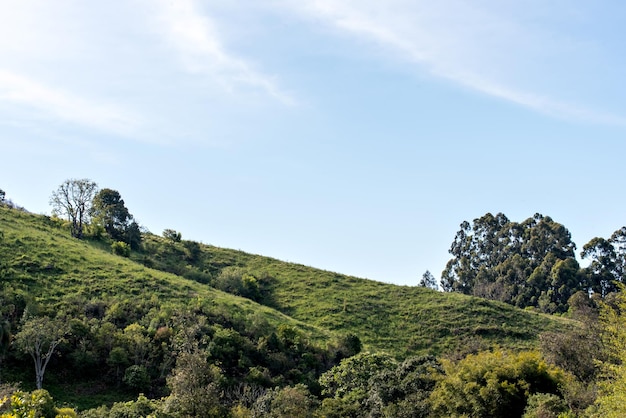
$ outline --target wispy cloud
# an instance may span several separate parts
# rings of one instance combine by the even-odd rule
[[[283,103],[291,105],[295,103],[294,98],[279,87],[274,78],[256,70],[251,63],[231,52],[226,49],[218,33],[215,22],[207,15],[200,12],[193,0],[183,0],[171,1],[162,0],[152,3],[158,7],[159,30],[170,45],[179,53],[188,72],[207,75],[223,84],[228,90],[233,90],[237,84],[244,85],[263,91]]]
[[[421,1],[389,0],[384,2],[365,0],[304,0],[297,2],[288,1],[283,4],[316,22],[321,21],[345,34],[367,40],[403,61],[412,63],[433,75],[485,94],[520,105],[551,116],[568,119],[583,120],[593,123],[616,125],[626,125],[626,118],[591,109],[556,98],[527,80],[519,81],[525,77],[521,68],[542,67],[542,58],[572,47],[567,40],[559,40],[537,25],[524,25],[524,18],[517,18],[515,12],[505,8],[499,9],[496,2],[471,3],[454,0],[443,0],[439,2]],[[567,65],[552,72],[567,71]]]
[[[45,85],[22,75],[0,69],[0,103],[5,102],[15,105],[20,105],[38,111],[37,117],[58,119],[62,121],[124,135],[131,135],[137,127],[138,123],[137,119],[130,117],[128,111],[113,105],[90,101],[63,90]]]

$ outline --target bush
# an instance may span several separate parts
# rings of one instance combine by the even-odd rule
[[[150,377],[148,372],[145,366],[139,365],[134,365],[127,368],[124,375],[123,382],[131,388],[138,390],[143,390],[149,388],[150,384]]]
[[[510,353],[496,351],[494,352],[482,352],[475,355],[470,355],[457,363],[449,363],[445,365],[446,375],[437,385],[430,398],[436,416],[519,417],[523,415],[529,396],[536,393],[559,394],[559,386],[564,380],[564,374],[560,369],[548,365],[537,352]]]
[[[129,244],[126,243],[121,241],[117,241],[112,244],[111,247],[114,254],[125,257],[129,257],[131,249]]]
[[[568,412],[568,408],[564,400],[553,394],[538,393],[529,397],[527,406],[524,414],[522,418],[559,418],[564,416]]]
[[[45,389],[41,389],[31,392],[16,391],[11,397],[10,402],[10,407],[8,417],[38,417],[53,418],[57,415],[52,396]]]

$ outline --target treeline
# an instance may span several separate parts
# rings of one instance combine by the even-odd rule
[[[534,308],[547,313],[565,313],[569,308],[569,299],[580,290],[596,298],[603,298],[618,290],[626,275],[626,227],[619,229],[609,238],[594,238],[582,248],[581,257],[590,261],[589,267],[581,268],[575,257],[576,246],[566,228],[549,217],[537,214],[520,223],[509,220],[503,213],[493,215],[489,213],[471,222],[462,222],[449,251],[453,257],[447,264],[441,278],[441,285],[444,291],[453,291],[508,303],[521,308]]]

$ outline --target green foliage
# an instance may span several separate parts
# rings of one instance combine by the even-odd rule
[[[150,386],[150,377],[148,371],[145,366],[141,365],[132,365],[125,370],[125,373],[123,378],[123,382],[131,388],[138,391],[142,391],[148,389]]]
[[[93,221],[89,228],[98,232],[100,228],[114,241],[127,243],[134,250],[139,250],[142,239],[139,225],[133,219],[118,191],[106,188],[99,191],[93,199],[90,214]]]
[[[229,412],[239,403],[232,395],[240,385],[253,385],[259,389],[306,386],[310,394],[319,395],[323,388],[317,379],[341,360],[360,351],[362,346],[373,352],[387,347],[392,365],[375,371],[368,381],[341,396],[325,398],[318,413],[362,416],[364,404],[369,412],[391,416],[426,416],[425,400],[433,389],[438,367],[434,361],[396,362],[415,353],[437,353],[453,351],[473,335],[487,348],[497,341],[509,347],[534,347],[538,330],[568,329],[572,322],[517,310],[509,306],[456,294],[444,294],[423,288],[395,286],[364,280],[262,257],[181,240],[177,242],[147,234],[141,252],[132,251],[129,259],[114,256],[102,242],[72,240],[54,219],[0,208],[0,227],[6,238],[0,242],[0,253],[7,259],[11,280],[0,285],[0,314],[15,330],[24,311],[65,318],[69,330],[52,365],[55,371],[47,385],[55,397],[83,409],[101,404],[125,403],[145,387],[153,397],[168,396],[166,381],[172,392],[153,414],[194,415],[197,408],[215,416]],[[240,289],[253,289],[258,300],[283,312],[222,292],[204,284],[234,270]],[[27,362],[10,350],[2,373],[20,380]],[[190,387],[184,386],[195,379],[180,356],[201,353],[202,360],[194,367],[210,378]],[[135,262],[146,260],[161,269],[182,273],[178,276],[148,269]],[[254,412],[254,400],[241,404],[240,413]],[[341,330],[343,336],[323,329]]]
[[[553,366],[548,365],[537,352],[512,353],[501,351],[483,352],[474,355],[470,355],[457,363],[449,362],[444,363],[446,374],[438,383],[431,395],[430,400],[435,416],[447,417],[452,416],[485,417],[521,417],[526,407],[528,398],[533,394],[542,393],[560,395],[559,386],[564,379],[564,373]]]
[[[137,400],[124,402],[116,402],[109,408],[102,406],[98,408],[85,411],[80,414],[81,418],[143,418],[147,417],[160,418],[169,418],[172,416],[164,412],[164,405],[162,400],[151,400],[142,394],[138,396]]]
[[[114,242],[111,246],[112,252],[117,255],[125,257],[129,257],[131,252],[131,250],[130,245],[126,243],[121,241],[116,241],[118,242]]]
[[[422,277],[419,283],[419,286],[436,290],[438,289],[438,286],[437,281],[430,271],[427,270],[422,276]]]
[[[611,293],[619,291],[619,284],[624,282],[626,278],[626,227],[622,227],[613,233],[611,237],[607,239],[596,237],[584,246],[581,254],[582,258],[590,259],[589,265],[584,269],[584,273],[591,289],[603,297]]]
[[[182,234],[172,229],[165,229],[162,234],[164,238],[165,238],[173,242],[180,242],[182,238]]]
[[[599,370],[598,365],[604,358],[600,327],[598,321],[598,309],[592,299],[585,292],[579,292],[571,297],[568,303],[570,307],[569,314],[580,322],[580,326],[558,332],[547,332],[540,335],[541,350],[547,360],[571,374],[582,383],[589,384],[597,379]]]
[[[31,356],[35,364],[36,380],[37,389],[41,389],[46,368],[57,346],[62,342],[63,338],[67,332],[64,325],[59,321],[53,320],[48,317],[34,317],[32,318],[27,318],[23,321],[21,330],[15,335],[14,344],[18,350]]]
[[[221,417],[225,415],[225,410],[220,401],[221,386],[223,377],[220,370],[215,366],[209,364],[205,354],[199,351],[189,353],[182,353],[177,357],[176,366],[168,380],[168,385],[172,391],[166,402],[166,411],[178,417]]]
[[[312,326],[357,335],[366,350],[383,350],[400,359],[419,354],[439,354],[461,349],[469,339],[475,339],[486,349],[496,344],[519,349],[537,348],[539,332],[571,327],[568,321],[518,310],[506,305],[457,294],[436,292],[423,287],[400,286],[361,279],[237,251],[186,241],[178,243],[148,234],[144,236],[144,252],[130,257],[157,269],[168,271],[201,283],[206,283],[252,299]]]
[[[489,213],[482,217],[474,220],[472,224],[464,221],[449,250],[453,257],[448,263],[442,275],[442,286],[445,291],[454,291],[509,303],[522,308],[530,306],[539,308],[546,313],[567,312],[567,299],[578,290],[587,290],[588,286],[579,274],[578,264],[574,258],[575,245],[568,230],[562,225],[543,215],[537,214],[521,223],[511,222],[502,212],[494,216]]]
[[[385,354],[361,353],[353,357],[345,359],[320,377],[322,393],[331,397],[324,399],[321,407],[322,415],[337,416],[352,416],[429,417],[431,412],[427,400],[435,386],[443,371],[439,362],[432,356],[411,357],[400,364]]]
[[[306,384],[316,388],[319,375],[335,364],[338,335],[300,322],[274,310],[181,277],[146,268],[128,259],[115,256],[98,242],[75,240],[51,218],[0,208],[0,228],[6,238],[0,242],[0,254],[8,260],[7,267],[12,279],[0,284],[0,321],[6,321],[6,332],[0,339],[0,348],[8,349],[9,336],[20,328],[20,319],[26,310],[46,318],[57,316],[64,318],[68,331],[49,367],[54,373],[50,376],[46,373],[46,387],[57,398],[85,409],[133,398],[146,382],[145,377],[136,366],[146,367],[150,380],[149,393],[159,396],[167,395],[166,381],[180,352],[211,348],[211,362],[223,362],[229,373],[225,390],[249,380],[268,386]],[[3,362],[3,378],[25,381],[31,358],[19,356],[15,344]],[[285,324],[290,331],[278,331],[279,324]],[[184,250],[185,242],[172,244]],[[202,252],[196,256],[203,260],[206,255]]]
[[[573,415],[569,415],[569,409],[565,401],[561,398],[553,394],[538,393],[530,396],[528,399],[526,408],[522,418],[567,418],[571,416],[573,418]]]
[[[364,352],[352,357],[342,360],[340,364],[334,367],[320,377],[320,383],[323,389],[322,394],[337,398],[342,398],[352,392],[359,391],[367,394],[370,379],[377,374],[391,369],[395,368],[396,364],[393,358],[385,354]]]
[[[132,217],[125,206],[124,201],[120,196],[119,192],[111,189],[106,188],[100,190],[93,198],[91,210],[91,215],[94,222],[101,224],[109,236],[114,240],[122,240],[129,221]]]
[[[7,412],[1,415],[2,418],[77,418],[76,412],[70,408],[56,408],[52,397],[46,390],[41,389],[30,392],[17,391],[11,395],[9,408]]]
[[[611,304],[607,303],[602,305],[600,318],[602,325],[602,341],[606,349],[607,359],[601,364],[606,377],[600,383],[600,392],[596,402],[596,408],[592,416],[597,417],[621,417],[626,408],[626,295],[623,289],[615,297]]]
[[[306,386],[299,384],[295,386],[290,386],[269,390],[263,395],[258,398],[250,412],[250,416],[266,417],[271,418],[289,418],[294,417],[311,418],[318,415],[315,414],[319,401],[311,394]]]

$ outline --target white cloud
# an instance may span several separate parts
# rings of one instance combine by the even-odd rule
[[[158,6],[158,23],[157,28],[170,45],[179,53],[188,72],[198,74],[205,74],[218,81],[230,90],[234,89],[234,85],[241,84],[261,90],[278,100],[286,104],[294,104],[294,100],[291,96],[280,89],[273,78],[254,69],[253,65],[242,58],[228,51],[220,38],[214,21],[208,16],[199,12],[193,0],[182,0],[172,1],[160,0],[149,4]]]
[[[552,28],[528,22],[547,20],[558,20],[555,14],[566,14],[562,4],[545,5],[539,2],[520,5],[487,1],[467,2],[455,0],[442,0],[437,2],[418,0],[388,0],[383,2],[366,0],[302,0],[297,2],[286,1],[282,4],[317,23],[322,22],[343,33],[372,42],[400,60],[411,63],[437,77],[444,78],[470,89],[556,117],[612,125],[626,125],[626,119],[555,98],[558,94],[546,91],[549,79],[559,80],[561,74],[573,70],[566,61],[574,57],[579,60],[582,53],[576,42],[564,35],[555,34]]]
[[[129,112],[114,105],[93,102],[82,98],[60,89],[47,86],[24,76],[0,69],[0,103],[5,102],[37,110],[40,118],[52,117],[63,121],[124,135],[131,135],[135,130],[138,124],[137,119],[129,116]]]

